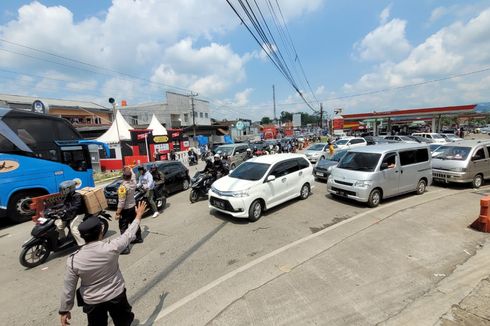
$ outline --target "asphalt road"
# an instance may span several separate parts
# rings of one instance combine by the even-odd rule
[[[316,183],[311,196],[306,201],[294,200],[268,211],[258,222],[251,223],[218,213],[210,213],[206,201],[190,204],[188,191],[175,194],[168,198],[167,207],[158,218],[146,217],[142,223],[144,243],[134,246],[130,255],[120,257],[120,265],[125,278],[128,295],[137,319],[149,325],[157,317],[161,310],[231,271],[275,250],[369,209],[365,206],[351,201],[335,200],[326,195],[326,183]],[[28,239],[32,224],[25,223],[20,225],[5,226],[0,230],[1,260],[3,266],[0,270],[0,319],[4,325],[54,325],[58,323],[59,296],[61,289],[66,259],[70,251],[53,254],[45,264],[33,269],[26,269],[19,264],[18,257],[23,241]],[[72,312],[73,325],[85,324],[85,317],[80,308],[75,307]],[[113,221],[110,226],[109,236],[117,235],[117,223]],[[197,167],[191,167],[192,176]],[[434,186],[431,189],[444,190]],[[385,202],[392,203],[397,199]]]

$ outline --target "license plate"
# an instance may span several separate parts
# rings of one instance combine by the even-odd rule
[[[117,200],[115,199],[108,199],[108,204],[117,204]]]
[[[324,176],[324,173],[321,173],[317,172],[316,175],[319,176]]]
[[[218,207],[219,208],[224,209],[225,207],[224,203],[220,201],[216,200],[214,200],[214,206]]]
[[[341,191],[337,190],[339,191],[336,191],[337,195],[344,196],[344,197],[347,196],[345,192]]]

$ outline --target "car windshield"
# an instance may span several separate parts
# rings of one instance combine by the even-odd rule
[[[468,156],[472,148],[468,147],[452,146],[442,146],[437,149],[437,151],[438,155],[434,157],[434,159],[449,160],[456,160],[461,161],[465,160]]]
[[[432,144],[429,146],[432,153],[433,152],[435,151],[440,147],[442,146],[439,144]]]
[[[343,169],[359,171],[367,171],[371,172],[374,171],[382,154],[374,153],[353,152],[349,152],[340,160],[338,167]]]
[[[315,144],[311,146],[306,150],[317,151],[319,151],[323,150],[323,149],[325,145],[326,144]]]
[[[216,153],[225,154],[228,156],[232,155],[233,153],[233,147],[231,146],[218,146],[215,151]]]
[[[337,145],[343,145],[347,144],[349,140],[347,139],[340,139],[342,140],[338,140],[334,143]]]
[[[248,162],[244,162],[237,167],[231,174],[229,174],[230,177],[245,180],[256,181],[261,179],[270,166],[269,164],[261,163]]]

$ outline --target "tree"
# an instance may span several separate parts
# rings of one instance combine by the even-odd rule
[[[280,121],[283,123],[287,122],[291,122],[292,120],[292,113],[285,111],[281,111],[280,116]]]
[[[261,122],[259,122],[263,125],[270,124],[272,123],[272,120],[268,117],[262,117]]]

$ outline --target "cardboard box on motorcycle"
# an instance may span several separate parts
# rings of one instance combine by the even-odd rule
[[[108,206],[107,201],[104,195],[102,188],[86,187],[76,191],[81,194],[84,200],[87,214],[95,214],[107,208]]]

